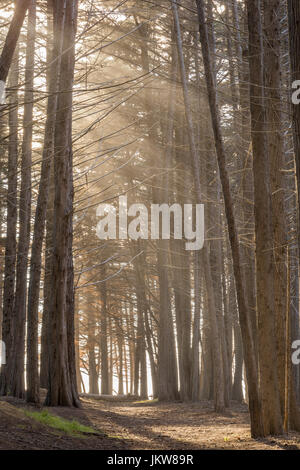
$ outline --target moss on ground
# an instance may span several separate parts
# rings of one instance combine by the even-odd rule
[[[81,437],[87,434],[99,434],[97,431],[90,427],[81,424],[75,420],[70,421],[50,413],[46,410],[38,411],[31,411],[25,410],[25,415],[44,425],[63,432],[68,435],[74,437]]]

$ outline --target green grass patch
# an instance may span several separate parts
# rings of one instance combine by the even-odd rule
[[[157,403],[158,403],[158,399],[156,398],[157,399],[149,400],[142,400],[133,402],[134,405],[153,405]]]
[[[92,428],[81,424],[75,420],[70,421],[60,417],[56,415],[50,414],[47,410],[37,411],[32,412],[25,409],[25,415],[44,425],[63,432],[70,436],[77,437],[81,437],[86,434],[97,434],[99,433]]]

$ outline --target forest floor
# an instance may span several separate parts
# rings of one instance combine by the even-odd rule
[[[233,403],[230,409],[222,414],[215,413],[211,403],[207,402],[193,403],[170,403],[160,404],[156,402],[130,401],[106,401],[87,398],[82,399],[82,409],[59,408],[48,408],[48,412],[69,420],[75,420],[84,425],[91,427],[96,431],[98,435],[71,436],[40,423],[28,416],[28,412],[36,410],[26,405],[23,401],[10,398],[1,398],[0,403],[0,450],[45,449],[55,450],[60,449],[72,450],[81,449],[110,450],[185,450],[208,449],[225,449],[248,450],[252,449],[271,450],[288,450],[295,449],[300,450],[300,434],[292,433],[284,437],[255,440],[251,439],[249,428],[249,415],[246,406]]]

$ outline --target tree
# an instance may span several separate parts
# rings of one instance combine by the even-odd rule
[[[19,237],[17,249],[16,282],[16,294],[14,298],[14,302],[11,326],[12,332],[12,340],[10,347],[8,362],[9,375],[8,380],[8,390],[10,394],[19,398],[23,398],[25,393],[24,372],[25,338],[26,307],[27,295],[27,268],[30,239],[31,192],[31,174],[32,152],[33,118],[33,89],[34,67],[35,40],[36,30],[36,2],[32,0],[29,9],[27,35],[25,75],[24,115],[23,122],[24,133],[22,144],[21,177],[21,185],[19,207]]]
[[[9,110],[9,132],[8,155],[8,177],[7,200],[7,220],[6,235],[5,258],[4,280],[3,291],[3,307],[2,330],[2,338],[6,345],[7,356],[6,361],[8,360],[8,354],[11,347],[12,337],[12,321],[15,293],[15,275],[16,253],[17,201],[17,174],[15,170],[18,165],[18,93],[19,71],[19,52],[17,48],[15,57],[12,64],[11,73],[9,80],[12,90],[9,100],[10,109]],[[8,374],[9,370],[7,364],[2,366],[0,376],[0,395],[6,395],[8,391]]]
[[[15,10],[4,45],[0,58],[0,81],[5,83],[8,76],[9,71],[13,58],[15,50],[20,33],[27,11],[29,7],[33,0],[15,0]]]
[[[59,94],[56,117],[54,140],[55,157],[54,162],[54,176],[55,188],[54,211],[53,246],[52,278],[53,294],[49,316],[51,320],[49,344],[49,386],[46,400],[47,406],[80,406],[77,390],[75,364],[75,352],[72,347],[74,343],[73,319],[74,313],[72,251],[72,220],[73,204],[72,145],[72,92],[74,76],[74,53],[78,2],[71,0],[66,3],[65,10],[65,20],[63,32],[64,37],[63,42],[59,88]],[[57,11],[65,7],[59,2]]]
[[[65,15],[65,2],[62,8],[58,8],[57,2],[49,2],[49,13],[52,13],[53,19],[53,32],[54,44],[51,59],[51,66],[49,74],[49,95],[47,109],[47,119],[44,134],[44,140],[43,157],[37,204],[34,221],[34,226],[32,246],[32,252],[30,262],[30,276],[28,294],[28,312],[27,335],[27,401],[35,403],[39,402],[38,352],[38,312],[40,288],[40,283],[42,259],[42,249],[46,219],[47,206],[53,153],[55,120],[57,105],[57,90],[63,39],[62,35]]]
[[[266,142],[265,126],[263,60],[262,33],[260,9],[261,3],[256,1],[247,1],[248,15],[249,44],[250,90],[251,125],[252,135],[253,157],[254,195],[255,230],[256,240],[256,284],[258,327],[258,340],[259,362],[263,425],[265,435],[282,433],[282,421],[280,408],[278,382],[276,366],[276,354],[273,343],[275,335],[275,329],[273,312],[274,308],[274,279],[272,245],[272,214],[269,157]]]
[[[206,80],[212,124],[214,133],[216,150],[221,181],[223,192],[228,229],[233,261],[233,265],[238,303],[240,324],[242,332],[245,361],[249,394],[249,405],[251,417],[251,431],[253,438],[262,434],[260,401],[257,378],[258,378],[250,317],[245,295],[245,289],[241,264],[238,238],[228,177],[226,167],[226,158],[220,124],[215,82],[211,62],[208,35],[205,19],[205,13],[203,0],[196,0],[199,24],[200,38],[202,49]]]

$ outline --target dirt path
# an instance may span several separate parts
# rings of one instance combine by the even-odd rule
[[[246,406],[233,404],[230,410],[221,415],[214,412],[210,403],[186,404],[176,403],[168,404],[129,402],[111,402],[86,399],[82,400],[83,406],[82,410],[64,408],[51,408],[50,412],[68,419],[74,419],[99,431],[99,435],[80,438],[69,437],[39,424],[24,416],[23,409],[27,406],[22,402],[9,399],[0,401],[0,449],[89,449],[124,450],[128,449],[175,450],[218,449],[296,449],[300,450],[300,434],[291,433],[288,437],[252,440],[249,431],[249,417]]]

